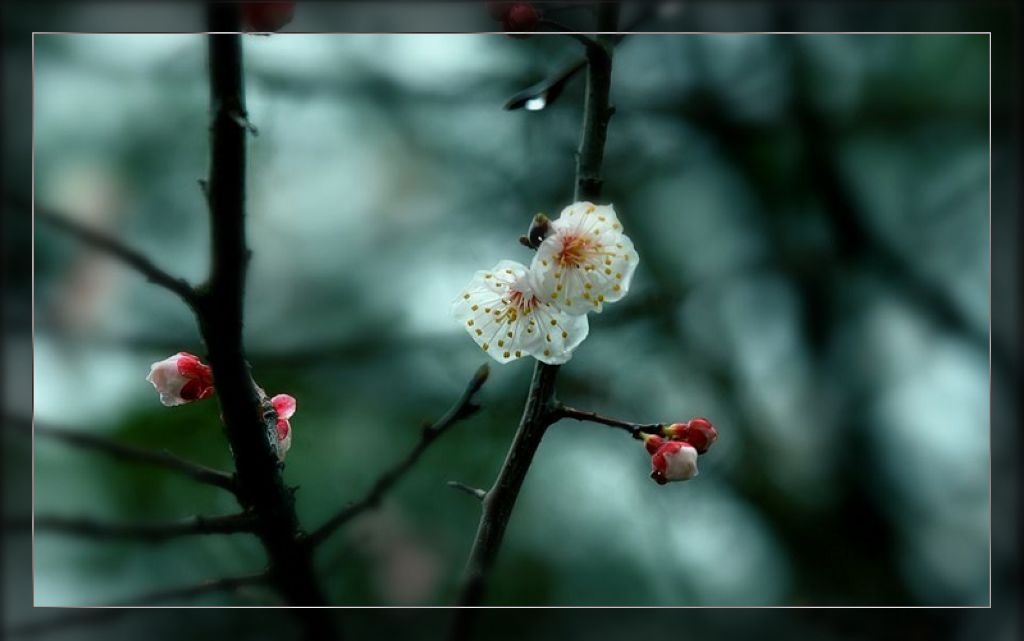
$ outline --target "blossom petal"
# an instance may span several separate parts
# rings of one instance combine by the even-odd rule
[[[279,394],[270,399],[279,419],[290,419],[294,414],[297,407],[296,399],[288,394]]]
[[[544,299],[570,314],[583,314],[591,311],[601,312],[604,303],[619,301],[628,291],[639,257],[631,240],[622,231],[622,227],[612,205],[598,206],[584,201],[568,206],[557,221],[552,222],[552,233],[540,244],[531,266],[539,276],[539,289]]]
[[[482,349],[501,364],[529,355],[548,363],[563,363],[571,357],[571,352],[587,335],[588,325],[585,317],[579,318],[565,314],[538,296],[535,273],[520,264],[510,261],[500,261],[493,270],[478,271],[467,287],[453,302],[452,314]]]
[[[589,323],[586,314],[576,315],[567,314],[550,305],[544,305],[536,310],[538,329],[536,338],[527,346],[527,350],[537,359],[549,364],[562,364],[570,360],[573,351],[589,334]]]
[[[164,405],[170,407],[184,404],[190,401],[181,396],[182,390],[189,381],[189,378],[181,374],[178,367],[178,354],[151,365],[150,372],[146,379],[158,391],[160,402]]]
[[[279,460],[283,461],[291,445],[292,436],[292,432],[289,420],[278,418],[276,425],[276,429],[278,444],[278,454]]]
[[[652,457],[652,466],[655,474],[659,475],[664,481],[684,481],[698,476],[697,460],[698,454],[696,449],[687,443],[676,441],[670,441],[663,443]]]

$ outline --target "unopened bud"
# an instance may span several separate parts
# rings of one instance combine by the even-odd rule
[[[696,417],[685,423],[678,423],[667,426],[663,431],[666,436],[673,440],[686,442],[693,446],[699,454],[704,454],[718,438],[717,431],[708,419],[701,417]]]
[[[503,30],[509,32],[529,32],[536,31],[539,25],[541,17],[540,13],[536,7],[531,3],[527,2],[519,2],[513,4],[505,13],[501,21]],[[508,37],[519,38],[526,38],[529,34],[519,33],[510,33]]]
[[[265,33],[278,31],[292,20],[295,8],[296,2],[242,2],[241,8],[243,27],[245,31]]]
[[[666,441],[660,436],[641,432],[640,437],[644,442],[645,448],[649,454],[654,454],[662,445]]]
[[[652,469],[651,478],[659,484],[664,484],[671,481],[686,481],[698,475],[697,460],[698,453],[695,448],[682,441],[669,441],[663,443],[652,456]]]

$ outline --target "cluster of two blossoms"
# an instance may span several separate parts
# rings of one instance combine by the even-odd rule
[[[598,205],[588,202],[577,202],[565,208],[557,220],[550,221],[541,214],[536,217],[525,242],[537,250],[529,268],[515,261],[503,260],[490,270],[478,271],[452,304],[453,316],[485,352],[501,364],[529,355],[547,364],[567,363],[576,347],[589,335],[588,312],[601,313],[604,304],[619,301],[626,295],[639,259],[633,243],[625,233],[612,205]],[[715,428],[705,418],[695,418],[688,422],[660,426],[660,434],[638,434],[651,457],[653,479],[658,483],[687,480],[697,475],[697,455],[705,453],[718,436]]]
[[[215,391],[212,370],[197,357],[186,352],[180,352],[172,356],[152,364],[146,380],[152,384],[159,394],[160,401],[165,407],[177,406],[211,397]],[[277,417],[276,426],[278,458],[283,461],[291,445],[292,433],[289,419],[294,415],[297,405],[295,398],[287,394],[278,394],[270,399]]]
[[[599,206],[589,202],[579,202],[566,207],[557,220],[551,221],[539,214],[531,230],[531,240],[540,242],[529,269],[516,261],[502,260],[490,270],[478,271],[465,289],[454,301],[452,311],[454,317],[486,353],[502,364],[528,355],[548,364],[562,364],[570,359],[574,350],[589,335],[588,312],[601,312],[604,304],[618,301],[626,295],[639,258],[630,239],[625,235],[612,205]]]

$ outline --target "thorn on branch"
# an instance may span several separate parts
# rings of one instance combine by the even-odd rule
[[[481,501],[486,497],[487,493],[485,490],[467,485],[458,481],[448,481],[447,485],[452,488],[466,493]]]
[[[245,129],[255,137],[260,133],[253,123],[243,114],[235,110],[231,110],[228,114],[234,122]]]

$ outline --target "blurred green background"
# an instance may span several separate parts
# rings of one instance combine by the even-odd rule
[[[629,297],[591,319],[591,334],[560,374],[559,396],[573,405],[646,423],[709,416],[721,433],[695,481],[659,487],[648,478],[649,457],[622,432],[568,421],[549,430],[520,497],[495,574],[491,603],[517,605],[986,605],[989,599],[988,38],[983,35],[633,35],[616,51],[605,187],[642,259]],[[299,400],[285,478],[300,487],[297,507],[307,529],[362,492],[418,439],[418,425],[444,412],[485,357],[448,315],[450,301],[475,271],[505,258],[528,262],[530,253],[515,241],[537,211],[555,214],[571,200],[583,85],[578,77],[552,106],[535,112],[501,110],[504,99],[576,59],[580,45],[558,35],[515,40],[495,35],[280,35],[244,37],[250,118],[260,131],[250,142],[249,230],[253,254],[245,331],[255,378],[270,394],[289,392]],[[198,180],[207,169],[207,93],[204,40],[199,35],[37,35],[35,53],[35,199],[112,232],[194,283],[205,275],[209,234]],[[142,277],[41,227],[35,241],[35,416],[37,423],[82,429],[229,468],[214,401],[164,409],[145,379],[149,364],[179,350],[204,353],[187,308]],[[319,557],[323,582],[337,604],[449,604],[477,524],[478,503],[445,487],[448,479],[486,488],[494,479],[518,419],[532,366],[525,360],[492,368],[481,413],[440,440],[383,505],[337,534]],[[112,604],[147,590],[260,569],[263,550],[246,535],[188,538],[158,545],[85,541],[39,532],[34,542],[36,605]],[[231,496],[158,472],[116,463],[39,438],[35,442],[35,512],[131,520],[233,512]],[[271,594],[211,595],[198,603],[265,604]]]

